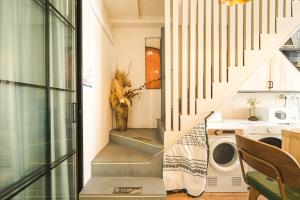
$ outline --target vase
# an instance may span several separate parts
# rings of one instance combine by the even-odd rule
[[[115,110],[116,124],[116,130],[121,131],[125,131],[127,130],[128,118],[128,107],[124,105],[121,104],[117,106]]]
[[[256,106],[251,106],[250,111],[250,118],[249,116],[248,120],[253,121],[258,121],[259,120],[257,116],[256,115]]]

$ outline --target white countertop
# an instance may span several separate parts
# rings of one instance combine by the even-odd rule
[[[217,121],[208,121],[207,124],[207,129],[240,129],[259,128],[271,128],[290,129],[300,128],[300,123],[294,124],[283,124],[273,123],[266,121],[250,121],[246,119],[224,119],[224,120],[216,122]]]

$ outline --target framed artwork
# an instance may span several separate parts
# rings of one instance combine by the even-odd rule
[[[145,75],[146,83],[145,88],[148,89],[160,89],[161,87],[161,83],[160,79],[161,73],[161,38],[157,37],[152,37],[154,38],[146,38],[145,41]]]

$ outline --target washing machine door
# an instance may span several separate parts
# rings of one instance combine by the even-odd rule
[[[221,172],[230,172],[238,168],[239,168],[238,152],[237,151],[235,140],[232,138],[225,137],[221,137],[217,139],[210,143],[210,156],[209,160],[210,164],[216,171]]]

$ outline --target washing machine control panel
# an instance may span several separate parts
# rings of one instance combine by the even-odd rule
[[[242,131],[241,129],[208,129],[208,135],[231,135],[239,133],[239,134],[243,132]]]

